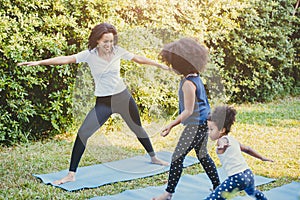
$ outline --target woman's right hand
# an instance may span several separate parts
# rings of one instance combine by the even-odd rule
[[[17,66],[35,66],[39,65],[39,61],[30,61],[28,62],[22,62],[17,64]]]
[[[71,55],[69,56],[60,56],[43,60],[35,61],[23,62],[16,64],[19,66],[28,66],[45,65],[62,65],[67,64],[76,63],[76,59],[75,56]]]

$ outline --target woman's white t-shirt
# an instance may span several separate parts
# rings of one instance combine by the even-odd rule
[[[114,54],[111,61],[107,61],[102,58],[98,56],[98,52],[96,48],[91,50],[85,50],[74,55],[76,59],[76,63],[80,63],[83,62],[87,63],[91,70],[95,85],[95,90],[94,94],[98,97],[114,95],[119,93],[126,89],[126,86],[123,80],[120,76],[120,60],[122,59],[127,60],[131,60],[135,55],[122,48],[118,46],[115,46],[113,52]]]
[[[225,152],[221,154],[217,154],[221,162],[222,166],[224,170],[227,174],[227,176],[231,176],[238,173],[245,171],[247,169],[249,169],[249,167],[244,158],[241,151],[239,142],[234,138],[231,136],[222,136],[228,139],[229,143],[230,146],[227,148]]]

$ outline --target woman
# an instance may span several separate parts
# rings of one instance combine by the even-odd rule
[[[88,139],[94,132],[102,126],[113,113],[119,113],[125,121],[129,127],[135,134],[151,158],[151,162],[155,164],[168,165],[168,163],[157,158],[154,151],[148,135],[142,127],[138,110],[136,103],[127,89],[125,84],[120,76],[120,59],[131,60],[140,64],[144,64],[156,66],[165,69],[169,68],[142,56],[135,55],[118,46],[117,45],[117,33],[116,29],[113,25],[106,23],[102,23],[97,25],[93,28],[88,41],[88,49],[73,55],[65,56],[61,56],[44,60],[19,63],[18,66],[25,65],[29,66],[44,65],[61,65],[65,64],[86,62],[91,70],[95,85],[95,96],[97,97],[95,106],[87,115],[78,132],[73,148],[69,170],[69,172],[66,176],[59,180],[54,181],[54,184],[61,184],[72,181],[75,181],[75,174],[82,155],[83,155]]]

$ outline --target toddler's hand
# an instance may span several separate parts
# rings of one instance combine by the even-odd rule
[[[228,142],[228,140],[224,138],[220,138],[217,142],[217,149],[220,150],[226,150],[230,145]]]
[[[230,145],[231,144],[226,144],[222,145],[218,145],[217,148],[218,149],[222,150],[226,150]]]

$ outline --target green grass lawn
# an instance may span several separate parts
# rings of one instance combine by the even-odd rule
[[[300,181],[300,97],[292,97],[266,104],[250,104],[234,105],[238,112],[237,121],[232,128],[232,135],[239,139],[241,143],[248,145],[266,156],[276,161],[274,163],[264,162],[245,155],[249,165],[255,174],[273,178],[277,178],[275,182],[258,187],[262,190],[267,190],[294,181]],[[33,177],[32,174],[40,174],[53,172],[69,168],[69,160],[75,136],[72,133],[67,135],[63,135],[51,140],[30,143],[12,147],[0,147],[1,152],[0,177],[0,199],[87,199],[95,196],[115,194],[127,190],[165,184],[168,174],[166,173],[152,177],[108,185],[93,189],[88,189],[76,192],[67,192],[61,189],[42,184],[39,180]],[[103,128],[94,135],[90,140],[86,151],[81,161],[80,166],[85,166],[145,154],[139,143],[125,126],[111,132],[107,128]],[[182,128],[181,126],[175,128],[168,137],[162,138],[159,134],[160,129],[168,122],[162,121],[144,125],[150,136],[156,151],[164,150],[173,151]],[[196,174],[204,171],[200,165],[194,165],[184,170],[184,174]],[[220,164],[214,151],[214,143],[209,141],[209,152],[219,167]]]

